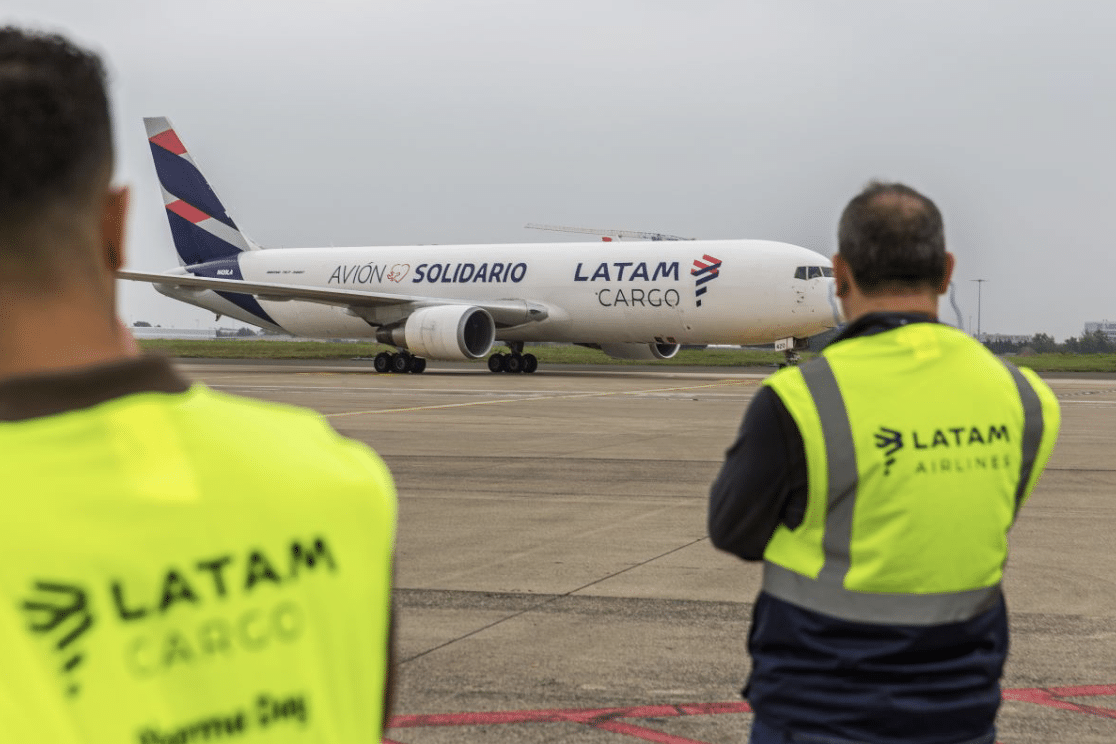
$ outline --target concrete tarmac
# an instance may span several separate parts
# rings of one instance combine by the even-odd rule
[[[724,743],[744,741],[750,716],[738,693],[747,672],[745,641],[760,568],[712,549],[705,528],[707,490],[766,370],[544,367],[535,375],[492,375],[481,365],[432,364],[425,375],[377,375],[363,364],[183,362],[187,374],[227,392],[308,406],[322,412],[340,432],[372,445],[388,463],[397,479],[400,501],[396,591],[400,672],[395,723],[388,740],[408,744],[451,742]],[[1013,634],[999,724],[1001,742],[1013,744],[1111,744],[1116,738],[1116,582],[1112,574],[1116,523],[1116,379],[1074,377],[1048,380],[1062,403],[1063,430],[1051,463],[1013,530],[1006,588]]]

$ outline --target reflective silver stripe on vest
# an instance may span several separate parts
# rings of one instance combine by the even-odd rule
[[[1013,378],[1023,405],[1024,417],[1024,429],[1022,443],[1022,456],[1019,480],[1015,497],[1015,511],[1017,515],[1023,501],[1042,440],[1044,429],[1044,421],[1041,400],[1031,384],[1018,368],[1011,364],[1004,362]]]
[[[848,572],[850,565],[853,514],[856,501],[858,478],[855,444],[843,398],[828,361],[822,356],[801,368],[803,377],[817,409],[825,442],[827,469],[827,502],[826,523],[823,540],[824,562],[817,580],[840,585]]]
[[[913,625],[935,625],[971,619],[994,606],[1001,596],[1000,585],[958,592],[925,594],[905,593],[873,593],[845,589],[844,580],[850,567],[853,516],[857,497],[858,474],[855,445],[847,412],[840,390],[827,359],[820,356],[801,366],[801,373],[819,414],[827,461],[827,513],[823,540],[824,562],[816,580],[770,562],[764,562],[763,590],[780,599],[833,617],[856,622]]]
[[[928,594],[875,593],[851,591],[840,585],[812,579],[770,562],[764,562],[763,590],[787,602],[837,618],[855,622],[920,626],[935,625],[968,620],[992,608],[999,600],[1001,593],[1000,585],[959,592]]]

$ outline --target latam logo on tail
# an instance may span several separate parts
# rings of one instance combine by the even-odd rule
[[[691,271],[692,276],[697,277],[695,293],[697,307],[701,307],[702,303],[702,297],[708,290],[707,284],[715,279],[719,277],[719,271],[722,265],[722,261],[705,253],[702,258],[694,260],[694,267]]]

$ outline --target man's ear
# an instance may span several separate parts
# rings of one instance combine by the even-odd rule
[[[105,264],[113,273],[124,266],[124,242],[127,211],[129,199],[129,191],[127,187],[116,187],[109,190],[105,198],[102,216],[102,243],[104,254]]]
[[[838,253],[833,255],[832,262],[836,284],[836,296],[839,298],[845,298],[850,292],[852,279],[851,270],[842,256]]]
[[[948,292],[955,264],[955,258],[953,254],[947,251],[945,255],[946,262],[946,266],[942,281],[936,289],[937,295],[943,295]]]

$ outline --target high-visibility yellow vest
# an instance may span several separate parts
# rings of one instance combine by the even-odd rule
[[[379,458],[363,445],[340,436],[313,412],[220,395],[201,385],[180,394],[137,393],[81,410],[0,425],[0,649],[0,742],[67,744],[149,744],[207,742],[378,742],[382,722],[396,502],[391,476]]]
[[[954,622],[972,618],[998,600],[1007,550],[1007,533],[1051,454],[1059,427],[1060,411],[1053,393],[1032,371],[1005,364],[964,333],[944,325],[919,322],[881,333],[843,340],[800,367],[780,371],[765,382],[778,394],[803,435],[808,473],[808,497],[804,519],[796,529],[779,526],[765,550],[764,591],[796,605],[851,621],[919,625]]]

